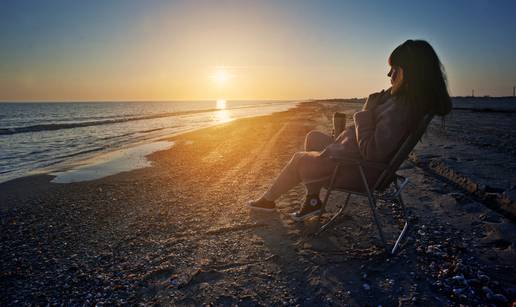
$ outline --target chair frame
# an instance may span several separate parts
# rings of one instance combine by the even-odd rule
[[[394,255],[398,249],[401,241],[408,230],[409,226],[405,204],[402,196],[402,192],[409,182],[407,178],[396,173],[400,166],[408,157],[410,153],[422,136],[433,117],[432,115],[426,115],[414,131],[406,137],[404,141],[389,163],[380,163],[357,159],[338,157],[330,157],[333,161],[338,162],[331,177],[323,203],[320,218],[324,212],[331,193],[335,191],[347,193],[344,204],[339,209],[325,224],[324,223],[314,235],[318,236],[332,226],[337,218],[344,214],[349,203],[351,195],[355,195],[367,197],[373,220],[385,249],[389,253]],[[404,225],[394,244],[390,250],[385,239],[383,231],[377,216],[376,207],[377,200],[388,201],[393,201],[394,205],[398,204],[401,208]],[[336,186],[339,170],[344,166],[354,166],[358,168],[363,186],[365,192],[351,190],[341,187]],[[383,170],[371,189],[364,171],[364,167],[375,168]],[[393,193],[382,194],[389,186],[393,186]]]

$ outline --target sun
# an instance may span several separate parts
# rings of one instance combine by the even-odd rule
[[[217,84],[222,85],[226,84],[231,78],[231,76],[228,72],[224,67],[218,67],[214,73],[209,77],[214,80]]]

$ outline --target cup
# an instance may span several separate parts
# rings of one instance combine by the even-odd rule
[[[335,112],[333,115],[333,135],[334,139],[338,137],[344,130],[346,126],[346,113],[339,112]]]

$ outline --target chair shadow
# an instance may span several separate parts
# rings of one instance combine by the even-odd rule
[[[297,209],[296,202],[287,201],[279,202],[278,210],[273,213],[251,212],[250,217],[257,222],[268,226],[254,229],[253,232],[263,240],[265,246],[273,256],[267,258],[274,259],[280,270],[289,276],[285,279],[290,281],[288,287],[293,291],[299,299],[315,298],[322,293],[312,286],[321,283],[327,288],[341,289],[341,293],[358,290],[353,286],[349,286],[350,281],[355,285],[361,285],[361,270],[365,267],[385,260],[386,254],[380,242],[371,239],[367,236],[374,233],[372,222],[368,225],[363,225],[363,216],[355,217],[358,211],[366,211],[358,207],[337,219],[332,228],[317,236],[315,234],[323,223],[330,218],[326,213],[322,218],[313,217],[302,222],[294,222],[289,215]],[[336,300],[357,303],[353,297],[335,297]],[[334,295],[332,291],[324,295]]]

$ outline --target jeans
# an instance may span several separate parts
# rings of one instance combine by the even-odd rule
[[[321,132],[315,131],[310,131],[305,138],[305,145],[304,151],[296,152],[275,180],[264,196],[268,200],[273,201],[277,199],[283,194],[301,182],[305,185],[308,195],[319,194],[321,188],[327,184],[337,163],[325,158],[320,157],[320,152],[334,141],[332,137]]]

